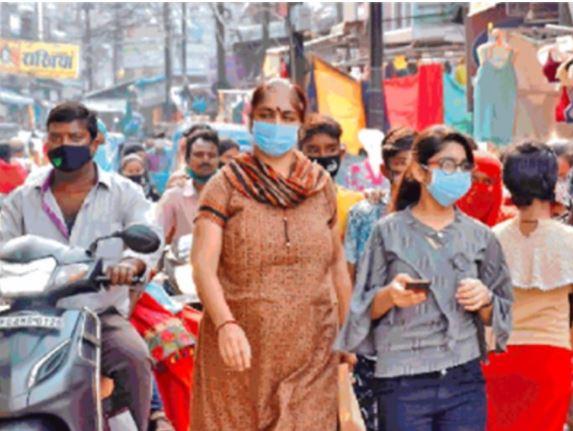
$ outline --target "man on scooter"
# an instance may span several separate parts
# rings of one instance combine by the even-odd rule
[[[28,234],[37,235],[71,245],[86,248],[97,238],[113,233],[135,223],[149,225],[162,237],[162,232],[154,223],[152,208],[139,186],[117,174],[100,170],[92,159],[103,138],[98,133],[96,116],[80,103],[65,102],[52,109],[47,120],[46,151],[53,168],[21,186],[9,195],[0,212],[0,245],[13,238]],[[103,374],[114,379],[115,387],[112,397],[113,410],[128,408],[140,431],[146,431],[149,418],[152,377],[151,362],[146,344],[126,318],[129,310],[129,290],[126,285],[130,285],[133,278],[144,273],[154,265],[154,258],[124,249],[121,240],[112,239],[101,242],[96,253],[108,263],[106,271],[111,280],[111,289],[102,292],[76,295],[62,300],[58,305],[65,308],[80,308],[87,306],[100,315],[102,334],[101,364]]]

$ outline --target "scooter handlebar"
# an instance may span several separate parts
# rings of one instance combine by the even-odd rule
[[[104,286],[107,287],[111,285],[111,278],[105,275],[102,275],[100,276],[95,277],[95,281],[99,284]],[[133,276],[130,285],[134,285],[144,283],[146,280],[145,276]]]

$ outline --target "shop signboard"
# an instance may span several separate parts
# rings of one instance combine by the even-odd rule
[[[69,44],[59,44],[31,41],[0,39],[0,72],[7,73],[29,75],[41,78],[64,79],[77,79],[79,70],[79,45]]]

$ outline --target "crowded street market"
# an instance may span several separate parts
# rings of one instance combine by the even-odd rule
[[[573,2],[327,2],[196,3],[1,2],[0,7],[0,431],[573,431]]]

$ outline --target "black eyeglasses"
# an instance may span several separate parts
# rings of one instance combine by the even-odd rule
[[[474,165],[467,160],[460,163],[457,163],[454,159],[448,158],[444,158],[437,161],[431,162],[423,166],[429,169],[429,166],[432,165],[438,166],[444,173],[448,174],[452,174],[459,171],[462,172],[470,172],[474,170]]]

